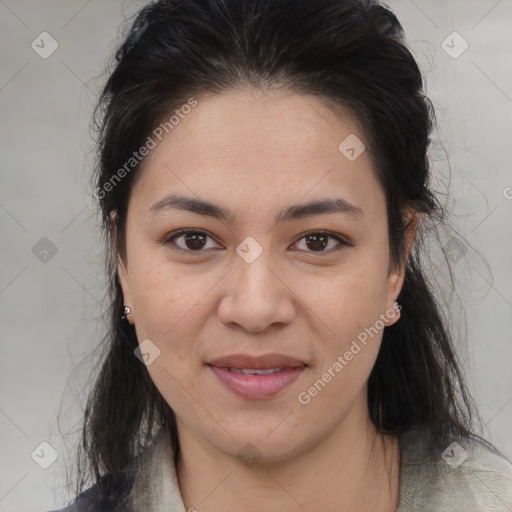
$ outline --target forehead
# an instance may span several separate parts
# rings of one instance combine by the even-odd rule
[[[198,105],[182,119],[172,132],[183,142],[191,144],[200,144],[198,157],[202,151],[216,151],[227,158],[238,156],[236,149],[259,157],[270,156],[273,160],[280,155],[287,158],[291,158],[290,150],[294,150],[297,159],[317,150],[320,142],[325,150],[330,145],[332,150],[338,150],[338,139],[356,132],[360,139],[364,138],[356,122],[348,113],[343,111],[342,119],[335,114],[334,106],[314,96],[300,95],[288,90],[271,90],[267,91],[251,88],[229,90],[217,95],[208,94],[197,99]]]
[[[306,96],[283,90],[262,92],[254,89],[239,89],[220,94],[196,97],[197,106],[187,111],[149,154],[144,160],[140,177],[134,191],[144,204],[146,210],[168,193],[178,192],[203,198],[222,196],[231,204],[236,203],[245,210],[257,200],[264,204],[279,202],[297,202],[306,195],[309,200],[334,192],[347,195],[362,208],[375,206],[375,196],[382,200],[383,194],[372,168],[370,156],[365,149],[356,159],[348,159],[342,141],[359,142],[358,153],[364,146],[364,136],[357,124],[349,115],[340,115],[329,104],[314,96]]]

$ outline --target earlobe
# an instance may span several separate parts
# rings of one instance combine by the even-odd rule
[[[386,312],[386,326],[390,326],[397,322],[400,318],[402,306],[399,304],[397,298],[395,298],[393,303],[391,307]]]
[[[398,305],[397,298],[402,287],[405,274],[405,268],[402,272],[397,273],[395,272],[391,273],[388,278],[388,298],[386,306],[386,325],[389,326],[395,323],[400,317],[400,312],[401,306]]]

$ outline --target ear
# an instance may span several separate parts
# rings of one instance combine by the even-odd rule
[[[125,262],[117,250],[117,246],[116,242],[117,236],[117,211],[113,210],[110,214],[113,244],[115,252],[115,256],[117,261],[117,272],[123,295],[123,304],[130,307],[132,311],[127,315],[127,319],[130,324],[133,325],[133,311],[131,294],[130,290],[128,270]]]
[[[386,311],[394,311],[394,316],[387,321],[386,325],[391,325],[399,319],[400,315],[400,310],[397,306],[395,300],[399,295],[403,285],[406,267],[413,244],[416,236],[419,214],[415,211],[408,211],[405,216],[405,220],[406,224],[404,236],[405,248],[405,257],[399,268],[392,269],[391,266],[388,277],[388,289],[386,307]]]

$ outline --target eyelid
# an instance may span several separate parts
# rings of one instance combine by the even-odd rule
[[[303,233],[299,234],[296,241],[291,244],[295,245],[308,235],[324,235],[334,239],[338,242],[338,246],[343,246],[350,247],[354,245],[338,234],[327,230],[317,229],[319,230],[310,230]],[[184,228],[170,234],[164,238],[163,243],[165,245],[171,245],[173,240],[174,239],[190,233],[198,233],[204,235],[218,243],[213,235],[203,229],[188,228]],[[212,249],[193,251],[184,249],[176,246],[170,248],[173,250],[184,252],[195,255],[207,252]],[[326,251],[302,251],[310,254],[317,255],[329,254],[337,250],[336,246]]]

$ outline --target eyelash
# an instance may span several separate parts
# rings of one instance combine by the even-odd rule
[[[182,229],[172,234],[163,241],[164,245],[168,246],[171,250],[183,252],[194,255],[198,255],[205,252],[207,250],[199,250],[195,251],[187,249],[183,249],[175,245],[174,240],[188,234],[199,234],[204,235],[208,238],[214,240],[213,237],[203,230],[193,229]],[[341,237],[331,232],[319,230],[320,231],[311,231],[306,233],[294,243],[296,243],[311,235],[324,235],[337,241],[340,244],[328,250],[318,251],[305,251],[312,254],[329,254],[342,248],[351,246],[352,245],[341,238]]]

